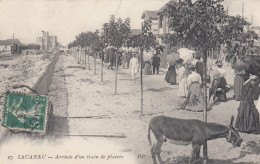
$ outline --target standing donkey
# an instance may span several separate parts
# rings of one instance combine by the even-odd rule
[[[211,140],[219,138],[226,138],[228,142],[229,142],[235,147],[240,147],[242,141],[243,141],[238,132],[233,126],[234,116],[231,117],[231,121],[229,126],[213,123],[208,123],[193,119],[191,120],[174,118],[165,116],[156,116],[150,120],[148,132],[148,139],[151,145],[150,130],[152,131],[156,139],[156,143],[152,146],[151,151],[152,158],[154,164],[157,164],[156,157],[157,156],[160,164],[164,163],[163,162],[160,156],[161,148],[164,142],[168,139],[172,141],[172,143],[180,145],[187,145],[192,144],[192,149],[190,158],[189,163],[196,161],[199,159],[200,152],[200,148],[207,140]]]

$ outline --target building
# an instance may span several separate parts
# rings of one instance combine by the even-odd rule
[[[159,34],[158,33],[158,16],[156,12],[157,11],[146,11],[148,10],[144,11],[141,17],[141,18],[143,21],[141,27],[143,27],[144,21],[150,20],[151,22],[151,27],[150,32],[151,32],[155,35]]]
[[[170,0],[168,3],[163,6],[157,11],[144,11],[141,17],[143,21],[142,22],[142,27],[144,22],[144,21],[149,20],[153,21],[152,22],[151,31],[156,37],[159,43],[162,44],[162,41],[161,36],[163,36],[166,34],[172,34],[175,32],[169,28],[168,24],[168,20],[167,16],[163,13],[164,9],[169,5],[177,3],[177,0]]]
[[[173,32],[170,28],[169,30],[168,21],[168,17],[167,19],[166,15],[163,14],[164,9],[169,5],[177,3],[177,1],[175,0],[170,0],[169,2],[162,7],[156,12],[158,16],[158,35],[164,35],[168,33],[173,33]]]
[[[17,39],[9,39],[5,40],[0,40],[0,52],[11,52],[12,48],[13,45],[17,46],[21,46],[23,44]]]
[[[41,46],[41,50],[47,51],[51,51],[55,49],[57,49],[57,36],[51,36],[50,37],[49,32],[42,31],[42,35],[43,33],[42,37],[37,37],[36,43]]]
[[[173,33],[173,32],[168,26],[168,18],[163,13],[164,9],[168,6],[166,5],[177,3],[176,0],[170,0],[169,2],[162,7],[157,11],[144,11],[141,17],[143,20],[142,25],[143,27],[143,22],[146,20],[151,20],[152,22],[151,31],[156,37],[162,36],[168,33]]]

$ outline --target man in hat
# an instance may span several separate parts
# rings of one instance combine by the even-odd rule
[[[217,99],[217,101],[223,102],[227,101],[226,93],[229,92],[230,88],[227,84],[225,77],[226,70],[222,69],[222,63],[221,61],[217,61],[216,64],[218,68],[213,72],[212,85],[209,92],[210,92],[210,96],[213,95],[213,99],[214,101],[216,97]]]
[[[155,70],[156,70],[156,74],[159,74],[160,58],[156,53],[155,53],[153,57],[152,58],[153,73],[154,74],[155,74]]]
[[[129,67],[131,70],[132,79],[134,80],[135,79],[135,75],[137,74],[139,66],[139,62],[137,56],[136,58],[136,53],[134,50],[133,55],[133,56],[130,61],[129,66]]]

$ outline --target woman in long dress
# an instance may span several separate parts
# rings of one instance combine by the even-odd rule
[[[191,72],[187,78],[188,94],[188,95],[184,102],[182,106],[182,109],[185,109],[198,112],[199,111],[203,111],[203,97],[201,85],[202,82],[200,74],[198,74],[195,70],[195,66],[190,64],[189,69]]]
[[[249,75],[245,70],[239,70],[235,69],[235,73],[236,73],[234,80],[234,96],[235,100],[239,101],[242,93],[242,89],[244,82],[248,79]]]
[[[257,76],[253,75],[244,83],[242,90],[242,93],[240,99],[240,103],[236,120],[235,126],[240,132],[244,132],[249,133],[255,132],[259,130],[259,113],[256,108],[254,103],[253,96],[254,90],[254,86],[257,82]]]
[[[178,77],[177,80],[179,84],[178,90],[178,94],[176,94],[180,97],[186,98],[188,94],[187,82],[187,78],[190,73],[190,72],[187,67],[188,66],[183,64],[183,60],[181,59],[177,61],[178,66],[179,64],[179,70],[178,68],[177,73]]]
[[[144,75],[151,75],[152,73],[151,66],[151,62],[149,61],[145,61],[144,64]]]

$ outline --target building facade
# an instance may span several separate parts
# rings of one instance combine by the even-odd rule
[[[143,27],[144,22],[148,20],[152,21],[151,22],[151,27],[150,32],[151,32],[155,35],[159,34],[158,33],[158,16],[156,12],[157,11],[146,11],[148,10],[144,11],[141,17],[142,21],[143,19],[141,27]]]
[[[50,37],[49,32],[42,31],[42,37],[37,37],[36,43],[41,46],[41,50],[47,51],[51,51],[55,49],[57,49],[57,36],[51,36]]]
[[[170,0],[170,1],[157,11],[144,11],[141,17],[143,21],[142,20],[142,25],[143,27],[143,22],[147,20],[151,20],[152,22],[151,31],[154,35],[158,37],[158,36],[162,36],[168,33],[174,33],[173,30],[170,29],[168,25],[168,18],[163,13],[164,9],[170,4],[176,3],[176,0]]]

